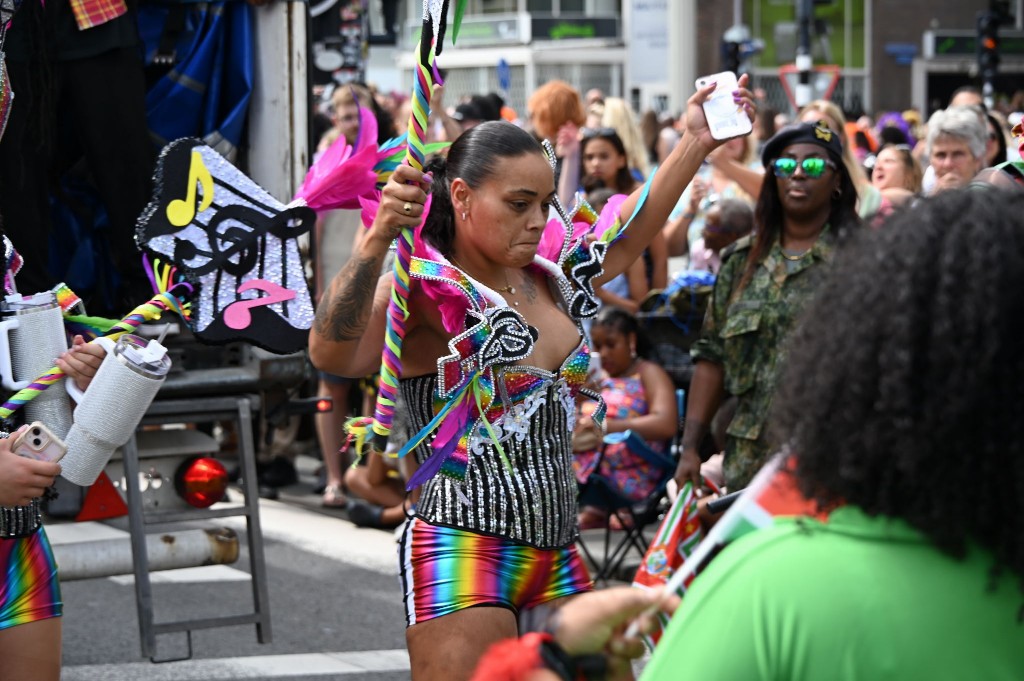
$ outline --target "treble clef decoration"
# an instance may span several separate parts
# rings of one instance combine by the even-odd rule
[[[305,206],[285,206],[215,152],[211,147],[196,139],[180,139],[168,145],[158,158],[154,197],[139,220],[136,239],[140,247],[172,263],[196,286],[192,327],[198,338],[211,342],[248,340],[276,352],[293,352],[304,347],[314,313],[296,238],[310,231],[315,223],[315,211]]]

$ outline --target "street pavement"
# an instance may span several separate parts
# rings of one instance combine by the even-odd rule
[[[269,590],[272,642],[258,643],[254,624],[193,631],[191,659],[154,663],[141,655],[134,585],[131,575],[62,582],[64,606],[63,681],[157,681],[187,679],[259,679],[269,681],[292,679],[365,679],[369,681],[404,681],[410,678],[408,657],[404,645],[404,618],[394,532],[354,527],[340,510],[320,508],[318,496],[312,494],[312,463],[300,461],[300,483],[282,489],[279,501],[261,500],[260,515],[264,538]],[[232,566],[213,566],[152,573],[155,622],[252,613],[253,606],[243,517],[218,519],[206,525],[225,525],[238,531],[243,553]],[[54,545],[125,532],[125,522],[48,524],[47,528]],[[187,635],[174,633],[157,636],[157,659],[188,657]]]
[[[261,500],[260,517],[264,535],[270,606],[272,642],[259,644],[254,624],[193,631],[191,660],[154,664],[141,655],[134,586],[131,575],[61,583],[64,604],[63,681],[109,681],[191,679],[362,679],[369,681],[409,680],[409,664],[404,645],[404,617],[393,532],[357,528],[339,511],[320,508],[310,475],[301,475],[299,484],[283,489],[280,501]],[[251,613],[253,609],[243,517],[218,519],[205,526],[225,525],[238,531],[243,553],[234,565],[203,567],[152,573],[155,622]],[[109,525],[126,527],[126,523],[125,522],[48,524],[47,529],[55,545],[119,532]],[[157,658],[185,657],[188,651],[186,635],[174,633],[157,636]]]

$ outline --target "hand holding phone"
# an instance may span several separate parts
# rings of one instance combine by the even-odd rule
[[[698,78],[695,85],[699,90],[715,82],[716,88],[702,105],[711,135],[715,140],[723,140],[747,134],[752,131],[752,123],[745,110],[733,100],[733,93],[738,87],[738,80],[733,72],[727,71]]]
[[[40,461],[57,462],[64,456],[67,450],[66,444],[43,424],[37,421],[32,423],[19,434],[11,446],[13,452],[24,457]]]

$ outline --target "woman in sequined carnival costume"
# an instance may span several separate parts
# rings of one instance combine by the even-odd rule
[[[627,225],[630,238],[593,241],[567,233],[551,259],[539,255],[550,205],[556,200],[553,172],[541,146],[530,135],[506,122],[484,123],[454,141],[446,158],[428,163],[427,175],[401,165],[390,179],[367,237],[322,298],[310,337],[310,355],[317,368],[348,376],[364,375],[379,365],[391,280],[376,277],[390,243],[404,226],[418,226],[427,212],[410,270],[417,282],[409,297],[401,385],[413,426],[436,431],[432,444],[422,437],[411,439],[421,466],[410,482],[421,485],[415,515],[406,523],[401,544],[402,577],[407,608],[407,638],[414,680],[467,680],[481,652],[493,641],[517,635],[516,611],[590,589],[590,581],[573,545],[576,537],[576,487],[571,464],[571,434],[576,396],[581,390],[590,354],[580,334],[580,319],[597,311],[593,287],[625,270],[660,229],[669,211],[708,153],[721,143],[710,136],[700,105],[712,91],[706,88],[689,99],[688,132],[649,184],[621,203],[617,214]],[[753,116],[752,98],[743,80],[734,97]],[[437,257],[419,260],[426,249]]]

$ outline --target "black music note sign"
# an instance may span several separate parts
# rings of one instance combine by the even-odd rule
[[[198,339],[214,344],[243,339],[280,354],[304,349],[313,317],[313,308],[296,239],[314,226],[315,212],[304,206],[285,206],[200,140],[187,138],[174,141],[161,152],[156,168],[154,197],[139,219],[135,238],[139,248],[176,265],[195,286],[191,327]]]

